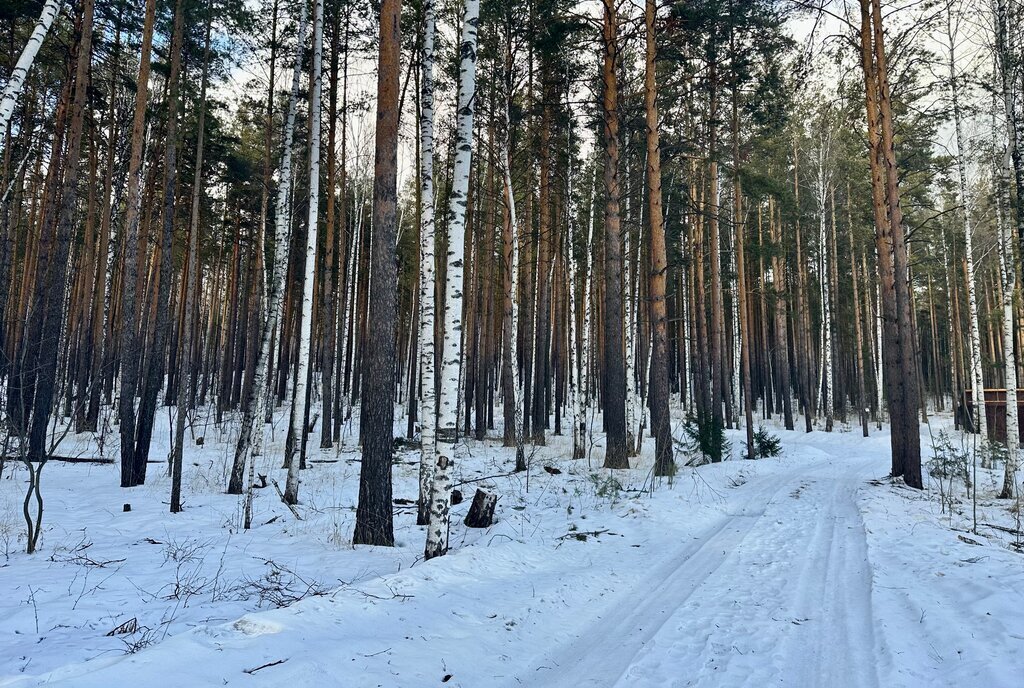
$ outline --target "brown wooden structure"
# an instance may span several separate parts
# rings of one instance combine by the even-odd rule
[[[984,400],[989,440],[1006,442],[1006,410],[1007,394],[1005,389],[997,388],[986,388],[984,392]],[[973,429],[974,407],[972,390],[967,389],[964,394],[964,399],[960,409],[967,411],[961,414],[961,421],[964,427],[969,430]],[[1018,389],[1018,419],[1024,419],[1024,389]],[[1019,422],[1019,433],[1021,441],[1024,442],[1024,422]]]

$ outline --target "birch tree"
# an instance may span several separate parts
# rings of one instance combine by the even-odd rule
[[[420,255],[420,276],[419,293],[420,309],[419,332],[419,362],[420,402],[419,415],[421,439],[417,525],[428,525],[431,481],[436,452],[435,431],[436,418],[435,337],[435,228],[433,170],[434,84],[433,72],[434,60],[435,9],[433,0],[423,0],[423,40],[421,74],[420,133],[421,158],[420,187],[422,208],[419,251]]]
[[[969,367],[972,390],[972,398],[976,415],[973,429],[980,434],[982,443],[987,441],[987,421],[985,407],[980,331],[975,279],[974,236],[971,213],[972,207],[968,183],[959,86],[960,79],[956,64],[956,48],[957,32],[954,26],[952,0],[947,0],[946,15],[946,30],[948,41],[948,76],[956,146],[956,161],[959,189],[959,197],[963,208],[961,213],[964,232],[969,325],[970,335],[970,363]]]
[[[818,243],[819,267],[819,279],[821,291],[821,342],[823,383],[825,393],[821,401],[826,421],[825,431],[832,432],[833,426],[834,395],[832,348],[833,313],[832,309],[833,297],[830,290],[827,221],[827,205],[833,182],[831,153],[832,143],[832,123],[827,110],[821,113],[820,118],[816,155],[816,176],[815,197],[817,202],[819,225]]]
[[[476,87],[477,38],[480,0],[465,0],[461,40],[454,170],[448,213],[448,239],[443,336],[437,429],[437,458],[432,480],[431,503],[424,557],[428,559],[443,555],[447,552],[450,511],[451,474],[454,465],[458,423],[459,380],[460,376],[464,262],[459,254],[465,242],[467,200],[469,185]]]
[[[15,107],[24,88],[27,76],[52,24],[60,12],[63,0],[46,0],[38,20],[8,80],[0,99],[0,152],[4,148],[6,132]]]
[[[309,400],[308,389],[312,334],[314,278],[316,270],[317,238],[318,230],[321,123],[322,61],[323,39],[323,0],[315,0],[313,21],[312,90],[310,101],[310,126],[308,212],[303,286],[302,295],[298,358],[291,419],[293,455],[289,457],[286,487],[283,498],[286,503],[293,505],[298,502],[299,470],[304,461],[305,454]]]
[[[1009,194],[1009,175],[1011,164],[1020,171],[1015,69],[1019,56],[1015,55],[1012,44],[1013,28],[1006,0],[998,0],[995,7],[996,35],[996,70],[1000,77],[998,87],[1000,91],[1006,133],[1003,147],[998,144],[997,108],[993,108],[992,118],[993,152],[997,154],[1001,147],[1005,153],[995,163],[993,182],[996,188],[995,200],[999,263],[1002,290],[1003,332],[1003,363],[1005,372],[1006,406],[1006,434],[1007,458],[1004,468],[1004,480],[1000,498],[1010,499],[1018,496],[1017,475],[1019,468],[1019,402],[1015,346],[1014,308],[1016,293],[1017,263],[1014,238],[1004,211],[1010,211]],[[1024,231],[1024,199],[1018,197],[1015,207],[1018,232]],[[1020,177],[1018,176],[1017,193],[1021,191]]]
[[[1006,406],[1006,437],[1007,457],[1004,468],[1004,480],[1000,498],[1009,499],[1014,497],[1017,489],[1016,480],[1019,458],[1019,431],[1017,378],[1015,346],[1014,305],[1016,289],[1016,266],[1013,237],[1003,211],[1008,179],[1007,170],[1009,154],[999,164],[1001,172],[997,181],[999,188],[996,201],[999,268],[1002,287],[1003,345],[1003,363],[1005,372]]]
[[[264,423],[268,406],[268,369],[271,358],[274,333],[278,329],[281,318],[290,233],[289,212],[289,193],[292,176],[292,149],[308,12],[307,4],[302,2],[294,55],[294,64],[287,112],[285,118],[282,159],[275,203],[274,255],[267,292],[265,315],[259,345],[255,376],[248,397],[244,403],[242,422],[236,446],[232,472],[228,489],[228,494],[242,494],[244,474],[248,463],[248,484],[243,512],[246,529],[250,526],[255,464],[263,454],[264,438]]]

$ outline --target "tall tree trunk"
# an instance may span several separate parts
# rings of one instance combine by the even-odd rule
[[[903,476],[908,486],[921,488],[920,461],[920,441],[917,411],[919,400],[914,359],[916,348],[911,323],[906,244],[899,201],[898,178],[893,141],[893,129],[881,9],[877,0],[860,0],[862,65],[865,77],[867,118],[879,273],[881,310],[885,342],[882,353],[885,360],[885,382],[890,414],[893,477]]]
[[[854,313],[854,319],[856,354],[856,375],[858,412],[864,438],[869,436],[867,401],[865,391],[864,339],[859,287],[857,257],[854,240],[854,228],[852,220],[852,202],[851,187],[848,181],[846,202],[847,210],[847,225],[849,241]]]
[[[31,317],[41,320],[40,336],[36,342],[26,340],[26,345],[37,348],[38,355],[31,429],[29,439],[29,457],[43,461],[47,453],[46,439],[56,388],[59,344],[65,313],[65,288],[72,237],[74,215],[77,208],[79,170],[91,58],[94,0],[83,0],[77,48],[77,60],[74,76],[74,95],[71,106],[67,139],[67,152],[64,162],[64,173],[55,232],[46,252],[47,264],[39,266],[36,300],[38,305]]]
[[[645,0],[646,39],[645,44],[645,96],[647,173],[650,230],[648,298],[653,341],[652,345],[648,395],[652,430],[656,442],[654,475],[663,476],[674,474],[674,467],[669,410],[669,372],[666,287],[668,265],[662,199],[659,130],[659,118],[657,105],[656,58],[657,49],[655,32],[656,12],[656,0]]]
[[[375,137],[374,198],[368,335],[374,344],[364,353],[365,369],[365,385],[363,403],[363,454],[353,544],[394,546],[391,469],[392,464],[394,400],[396,372],[397,268],[396,252],[397,160],[399,115],[400,39],[401,0],[383,0],[380,11],[380,43],[377,92],[377,121]]]
[[[512,130],[510,111],[513,98],[513,67],[512,44],[513,21],[511,9],[506,16],[506,40],[504,50],[504,91],[502,95],[503,124],[504,130],[500,143],[500,158],[504,203],[502,241],[503,276],[502,355],[502,384],[504,431],[504,445],[516,447],[515,472],[527,471],[524,447],[522,409],[519,396],[520,383],[519,376],[518,327],[519,249],[518,226],[510,156]]]
[[[314,294],[319,216],[319,202],[321,119],[323,24],[323,0],[314,0],[312,71],[311,77],[309,170],[308,211],[302,297],[300,306],[301,316],[296,381],[293,390],[293,407],[291,429],[293,441],[293,455],[287,459],[288,465],[286,487],[283,497],[286,504],[293,505],[298,502],[299,470],[305,460],[309,403],[308,385],[311,369],[311,350],[314,307]]]
[[[143,30],[132,131],[132,137],[127,186],[126,216],[123,235],[123,256],[121,278],[122,304],[121,308],[120,381],[118,408],[121,453],[121,487],[132,487],[141,483],[145,477],[138,473],[135,458],[136,426],[137,422],[136,400],[140,356],[138,328],[139,313],[137,293],[140,256],[140,223],[145,120],[148,98],[148,89],[156,0],[147,0]]]
[[[419,488],[417,506],[417,525],[428,525],[432,474],[436,458],[436,444],[435,433],[437,414],[437,401],[435,385],[435,319],[436,307],[434,186],[433,181],[434,75],[435,8],[433,0],[424,0],[422,7],[423,17],[422,80],[420,126],[421,167],[418,173],[422,208],[420,234],[420,281],[419,285],[420,315],[419,321],[420,359],[419,363],[421,448],[419,470]]]
[[[1016,42],[1021,10],[1019,3],[1009,0],[995,0],[995,49],[998,73],[1000,78],[999,87],[1003,101],[1007,130],[1007,147],[1014,174],[1015,198],[1012,204],[1015,218],[1018,242],[1024,242],[1024,152],[1021,140],[1021,117],[1019,96],[1016,86],[1020,86],[1022,57]]]
[[[602,315],[604,322],[604,382],[602,391],[605,429],[607,434],[604,467],[609,468],[628,468],[627,433],[625,414],[626,381],[624,368],[623,313],[622,293],[623,281],[622,235],[619,211],[620,184],[619,179],[619,127],[617,70],[619,51],[616,0],[603,0],[603,68],[602,99],[605,149],[604,154],[604,181],[606,198],[604,220],[605,263],[604,268],[604,307]]]
[[[447,553],[450,510],[451,474],[454,465],[458,426],[459,377],[462,359],[460,348],[464,294],[464,264],[457,254],[464,246],[471,160],[474,110],[476,106],[476,85],[477,39],[479,15],[479,0],[465,0],[460,53],[461,57],[459,77],[456,138],[455,143],[456,154],[449,205],[448,239],[444,317],[444,333],[440,372],[439,409],[437,428],[437,457],[432,483],[430,514],[424,555],[428,560]]]
[[[184,35],[184,0],[177,0],[175,8],[167,90],[168,118],[164,159],[163,202],[160,241],[158,252],[160,261],[156,279],[153,332],[150,346],[146,351],[145,374],[139,409],[134,458],[136,475],[144,482],[155,421],[159,392],[165,376],[167,340],[171,325],[170,295],[172,288],[172,250],[174,229],[177,180],[177,125],[179,117],[180,78]]]
[[[251,524],[251,506],[253,495],[252,479],[256,462],[263,453],[264,427],[269,401],[268,377],[275,333],[280,327],[286,268],[288,262],[290,229],[288,204],[292,173],[292,147],[308,8],[303,2],[296,41],[294,64],[289,102],[285,120],[282,159],[275,204],[274,254],[266,300],[266,313],[261,334],[255,375],[248,399],[243,404],[243,413],[228,490],[228,494],[242,494],[244,474],[248,463],[249,482],[243,511],[246,530]]]
[[[822,407],[825,417],[825,430],[830,433],[833,429],[834,400],[833,359],[833,319],[832,307],[833,297],[830,281],[831,265],[827,227],[827,215],[829,194],[832,186],[831,163],[831,132],[827,129],[832,125],[824,115],[821,123],[822,131],[818,142],[817,159],[817,176],[816,191],[819,221],[818,251],[819,257],[819,280],[821,287],[821,364],[824,390]]]
[[[326,158],[327,164],[326,184],[327,188],[323,272],[324,278],[320,326],[322,330],[322,354],[321,373],[322,391],[320,448],[325,449],[333,447],[333,421],[335,382],[338,294],[341,290],[341,270],[338,259],[338,238],[336,206],[336,173],[337,167],[336,144],[340,40],[340,11],[334,11],[331,20],[331,52],[329,65],[328,124],[328,134]]]
[[[947,37],[949,41],[948,53],[949,83],[957,149],[956,160],[964,232],[970,336],[970,375],[972,390],[972,400],[976,414],[973,419],[973,431],[980,433],[983,442],[987,440],[987,420],[986,416],[980,335],[979,316],[975,282],[975,265],[973,247],[974,240],[971,213],[971,203],[968,194],[969,185],[967,180],[965,152],[959,96],[959,86],[956,68],[956,39],[954,35],[951,4],[947,2],[946,23]]]
[[[894,142],[894,127],[882,19],[881,0],[875,0],[872,11],[874,46],[877,67],[879,116],[889,222],[891,228],[895,291],[899,339],[900,373],[905,390],[899,421],[900,430],[891,435],[899,441],[893,447],[895,475],[902,475],[908,486],[922,490],[919,423],[917,411],[920,401],[917,361],[917,344],[913,321],[913,307],[908,248],[903,221],[898,183],[899,177]]]
[[[184,323],[178,358],[179,375],[177,401],[177,414],[175,423],[172,462],[172,485],[170,503],[170,513],[181,512],[181,480],[186,416],[193,396],[194,379],[191,354],[196,324],[195,311],[198,290],[199,250],[199,219],[201,210],[205,133],[206,99],[211,41],[211,32],[214,6],[211,0],[206,7],[206,22],[201,82],[199,95],[195,171],[192,192],[184,306]]]

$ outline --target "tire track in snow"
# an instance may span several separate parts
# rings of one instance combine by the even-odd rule
[[[804,473],[801,469],[766,478],[753,484],[742,509],[728,515],[698,538],[675,552],[629,590],[619,595],[617,599],[575,633],[576,637],[536,664],[521,678],[547,686],[577,686],[581,688],[616,685],[645,647],[673,617],[680,607],[727,559],[744,540],[763,516],[767,505],[791,485],[794,479]]]
[[[793,671],[785,679],[801,686],[846,686],[850,688],[876,688],[879,684],[876,668],[876,658],[882,651],[876,643],[872,605],[872,576],[867,557],[866,532],[856,501],[858,479],[844,474],[848,467],[834,464],[805,494],[816,497],[820,504],[828,504],[819,513],[810,551],[819,553],[817,557],[809,556],[804,562],[796,591],[794,610],[799,619],[806,619],[788,641],[784,656]]]
[[[765,686],[774,685],[878,687],[875,657],[881,652],[875,640],[871,607],[871,573],[867,563],[865,531],[854,499],[862,462],[827,459],[757,482],[740,511],[731,514],[660,564],[636,586],[620,595],[600,616],[576,631],[575,638],[540,662],[528,678],[542,686],[570,685],[599,687],[723,685]]]

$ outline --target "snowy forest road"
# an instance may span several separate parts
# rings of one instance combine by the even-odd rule
[[[867,558],[865,529],[855,502],[855,491],[877,467],[877,460],[830,459],[755,481],[747,487],[745,502],[652,569],[639,584],[615,596],[596,618],[586,621],[572,632],[573,638],[542,662],[533,675],[545,685],[612,686],[658,685],[663,686],[713,685],[716,677],[730,685],[877,686],[876,659],[881,651],[873,632],[871,575]]]
[[[889,464],[887,436],[862,438],[853,433],[791,433],[782,458],[726,462],[680,472],[673,484],[644,490],[646,469],[610,472],[567,459],[550,459],[559,472],[536,471],[531,492],[517,491],[516,476],[492,487],[505,498],[499,520],[488,530],[459,529],[460,545],[443,558],[387,571],[382,550],[358,549],[345,553],[361,568],[338,569],[338,585],[283,608],[245,614],[211,607],[185,629],[133,654],[109,652],[88,661],[47,658],[51,669],[0,676],[0,686],[90,688],[124,685],[170,688],[236,685],[248,688],[416,688],[443,684],[459,688],[681,688],[695,686],[714,688],[959,688],[975,686],[1017,688],[1024,665],[1024,572],[1018,555],[981,535],[952,526],[929,495],[883,479]],[[409,524],[395,550],[418,548],[421,531]],[[130,594],[119,603],[129,615],[141,614]],[[107,633],[111,621],[84,635]]]

